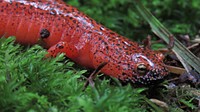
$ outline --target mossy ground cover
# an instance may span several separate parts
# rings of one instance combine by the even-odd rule
[[[37,45],[25,49],[21,46],[16,44],[14,46],[14,38],[12,37],[7,39],[3,38],[0,39],[0,105],[0,111],[50,111],[54,112],[61,111],[84,111],[88,112],[101,111],[145,111],[145,109],[140,107],[145,107],[143,96],[138,94],[144,90],[143,88],[137,89],[133,89],[130,85],[124,86],[118,86],[110,84],[110,80],[106,79],[102,80],[97,79],[95,88],[88,87],[84,92],[83,90],[84,84],[86,80],[83,74],[87,71],[86,70],[73,68],[74,63],[68,60],[64,60],[63,54],[58,56],[58,57],[50,59],[51,58],[45,59],[44,58],[46,51]]]
[[[128,112],[151,111],[161,111],[166,110],[150,102],[149,98],[156,98],[168,104],[170,111],[178,112],[185,111],[193,111],[198,110],[198,99],[199,89],[188,86],[178,86],[174,88],[169,88],[170,84],[166,81],[156,88],[152,89],[148,87],[146,88],[135,88],[129,85],[121,85],[117,79],[107,78],[102,77],[95,80],[95,86],[93,89],[90,85],[85,91],[82,91],[86,79],[85,75],[92,73],[82,67],[77,67],[77,65],[68,59],[65,59],[62,54],[55,58],[44,58],[46,50],[37,45],[29,47],[25,47],[14,43],[14,38],[1,38],[0,41],[0,111],[47,111],[57,112],[60,111],[80,111],[91,112],[98,111],[121,112],[123,111]],[[139,41],[146,37],[148,34],[152,34],[148,25],[139,15],[135,8],[132,0],[110,0],[106,1],[98,0],[66,0],[67,3],[77,7],[82,11],[86,13],[94,19],[115,31],[134,40]],[[175,2],[172,0],[165,0],[161,2],[157,0],[150,2],[143,0],[143,2],[156,17],[175,34],[188,34],[193,36],[198,34],[199,23],[198,18],[200,13],[196,13],[200,8],[198,7],[200,2],[198,0],[194,0],[191,2],[183,0],[179,0]],[[162,44],[157,44],[154,46],[165,46]]]

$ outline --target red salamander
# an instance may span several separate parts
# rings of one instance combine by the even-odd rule
[[[161,54],[153,51],[145,47],[140,47],[138,43],[130,41],[130,40],[114,32],[98,23],[86,15],[75,8],[66,4],[61,0],[0,0],[0,36],[3,36],[7,37],[12,36],[16,36],[16,42],[25,45],[31,45],[35,44],[42,43],[43,47],[47,48],[50,56],[55,56],[59,53],[64,53],[69,58],[79,64],[86,67],[95,69],[103,63],[108,63],[100,70],[107,75],[115,77],[125,82],[127,81],[134,83],[148,84],[156,80],[161,79],[168,74],[163,62],[163,58]]]

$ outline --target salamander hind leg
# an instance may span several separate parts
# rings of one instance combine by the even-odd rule
[[[48,51],[47,57],[56,57],[57,55],[57,54],[61,53],[65,53],[65,55],[69,58],[73,59],[77,58],[78,54],[78,50],[72,45],[70,45],[66,42],[58,42],[57,44],[49,48]]]

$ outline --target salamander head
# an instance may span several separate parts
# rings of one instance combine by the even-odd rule
[[[135,83],[146,84],[152,83],[161,79],[168,74],[167,70],[164,66],[163,59],[164,58],[163,54],[157,53],[158,54],[153,54],[152,52],[148,54],[146,54],[144,55],[140,53],[135,53],[137,54],[132,55],[132,62],[133,60],[135,64],[136,63],[134,67],[133,73],[133,77],[134,75],[136,79]]]

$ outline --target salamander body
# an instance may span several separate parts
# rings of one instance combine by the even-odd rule
[[[79,64],[86,67],[95,69],[102,63],[106,62],[107,64],[103,67],[101,71],[107,75],[115,77],[123,81],[129,81],[135,83],[147,84],[151,82],[162,78],[167,75],[168,72],[164,66],[162,54],[153,51],[145,47],[140,47],[138,43],[130,41],[130,40],[106,28],[75,8],[71,6],[66,4],[60,0],[0,0],[0,37],[4,36],[7,37],[12,36],[16,36],[16,42],[25,45],[31,45],[41,43],[43,47],[47,48],[50,56],[55,56],[59,53],[65,53],[66,56],[74,61]]]

